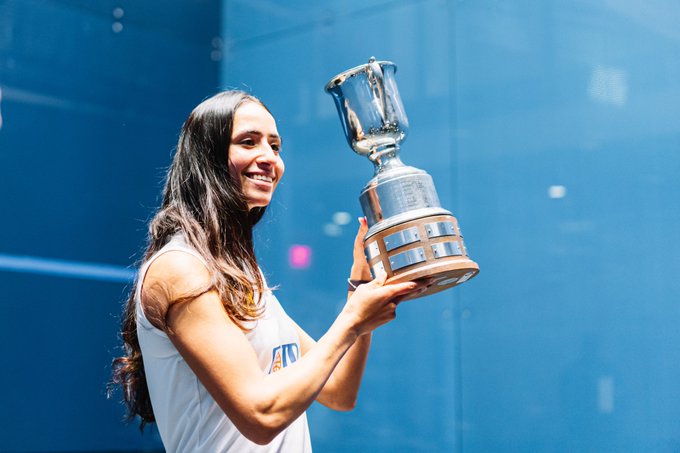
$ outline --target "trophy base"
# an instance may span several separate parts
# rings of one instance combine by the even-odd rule
[[[405,298],[404,300],[414,299],[434,294],[465,282],[479,273],[479,268],[477,264],[470,260],[464,260],[464,262],[437,263],[397,275],[387,279],[386,284],[413,281],[422,281],[427,282],[427,288],[422,292]]]
[[[413,299],[433,294],[463,283],[479,274],[479,266],[469,258],[455,217],[451,215],[434,215],[413,220],[387,228],[364,239],[365,252],[373,275],[380,271],[387,273],[387,283],[393,283],[409,281],[423,281],[428,283],[425,291],[406,298]]]

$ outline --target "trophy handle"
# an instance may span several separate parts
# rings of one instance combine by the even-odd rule
[[[371,85],[373,93],[379,104],[376,106],[384,125],[386,117],[387,112],[385,95],[384,78],[382,69],[380,65],[376,60],[375,57],[371,57],[368,62],[369,74],[369,80],[372,82]]]

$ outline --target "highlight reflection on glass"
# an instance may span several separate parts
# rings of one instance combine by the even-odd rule
[[[305,245],[293,244],[289,249],[289,264],[291,268],[296,269],[304,269],[308,268],[311,264],[312,251],[309,246]]]

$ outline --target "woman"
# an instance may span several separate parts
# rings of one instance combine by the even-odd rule
[[[311,452],[305,411],[315,399],[332,409],[347,410],[354,408],[373,330],[394,318],[396,305],[405,294],[421,289],[414,283],[384,285],[385,275],[367,283],[371,276],[360,244],[367,227],[362,221],[354,246],[354,260],[349,279],[367,282],[350,293],[347,303],[325,335],[317,343],[288,317],[266,283],[254,256],[252,228],[262,216],[285,169],[280,153],[281,141],[274,118],[258,99],[237,90],[215,95],[197,106],[185,122],[167,178],[162,206],[150,224],[149,245],[124,314],[122,333],[127,355],[114,361],[114,382],[122,385],[130,418],[140,415],[143,424],[156,421],[166,450],[173,452],[264,451]]]

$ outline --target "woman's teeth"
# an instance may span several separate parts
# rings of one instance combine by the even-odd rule
[[[273,180],[271,177],[265,175],[257,174],[248,174],[247,176],[252,179],[264,181],[272,184]]]

